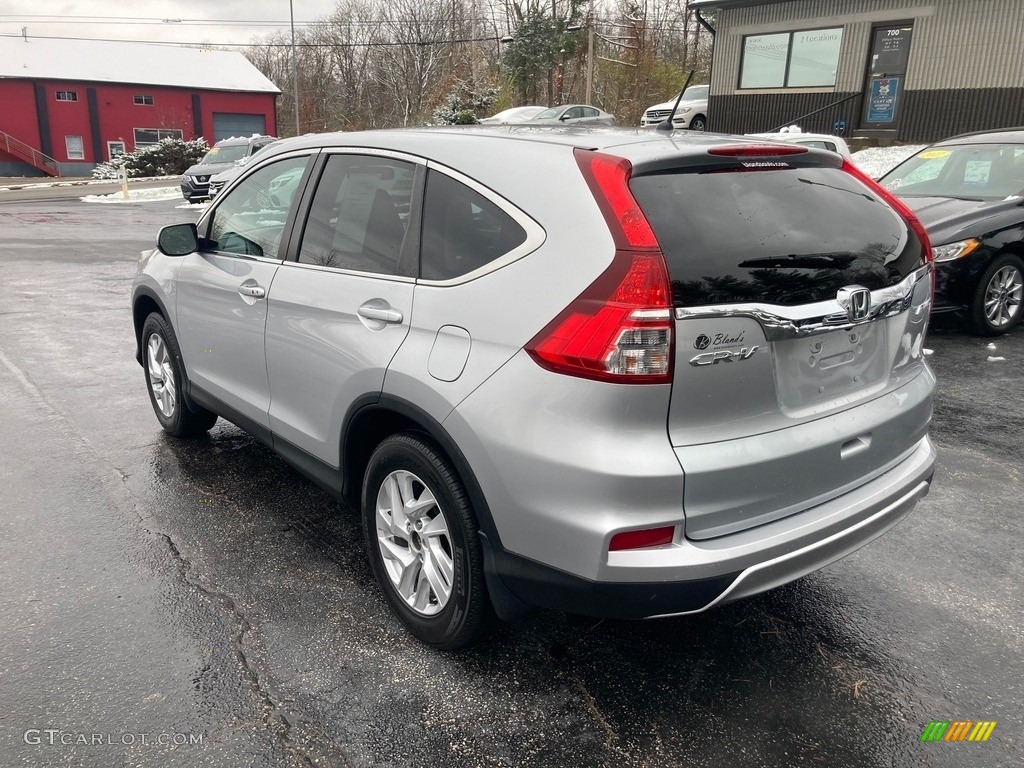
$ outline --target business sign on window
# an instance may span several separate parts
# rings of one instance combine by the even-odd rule
[[[899,94],[900,78],[879,78],[872,78],[870,89],[867,120],[870,123],[894,123],[897,99]]]
[[[843,28],[830,28],[761,35],[745,36],[739,88],[743,89],[764,88],[830,87],[835,86],[843,32]]]
[[[835,85],[842,37],[842,28],[815,30],[793,33],[787,87],[800,87],[831,86]]]
[[[760,88],[783,87],[785,81],[786,63],[789,49],[790,33],[751,36],[745,37],[740,88]]]

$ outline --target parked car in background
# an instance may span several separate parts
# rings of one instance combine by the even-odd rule
[[[673,118],[673,128],[680,129],[687,129],[700,132],[707,131],[708,100],[709,90],[709,85],[695,85],[687,88]],[[654,105],[646,110],[640,122],[640,126],[655,126],[663,122],[670,114],[679,95],[677,93],[672,99],[664,103]]]
[[[617,124],[614,116],[595,107],[587,105],[562,105],[544,110],[527,122],[531,124],[539,123],[560,123],[564,125],[594,125],[613,126]]]
[[[236,161],[249,157],[260,149],[276,140],[275,136],[255,135],[247,138],[235,137],[221,140],[214,145],[199,162],[186,170],[181,179],[180,187],[184,198],[189,202],[197,202],[209,199],[209,185],[211,177],[232,167]]]
[[[210,200],[214,199],[219,192],[231,181],[239,175],[246,164],[256,157],[269,146],[273,145],[276,139],[263,145],[247,156],[235,161],[231,167],[212,176],[209,180],[208,192]]]
[[[141,258],[131,294],[137,357],[158,422],[173,437],[201,436],[222,416],[248,431],[361,513],[368,558],[384,597],[415,637],[441,648],[461,647],[482,636],[492,615],[512,620],[533,605],[598,616],[638,618],[698,612],[787,583],[844,556],[891,529],[929,489],[936,455],[928,436],[934,379],[922,352],[932,285],[930,252],[919,224],[898,201],[834,153],[797,146],[639,131],[469,126],[460,128],[321,134],[282,141],[249,164],[198,220],[161,229],[157,249]]]
[[[798,131],[779,131],[781,132],[749,134],[747,136],[783,142],[832,151],[846,158],[851,158],[852,154],[848,145],[842,137],[826,134],[805,133]]]
[[[504,110],[490,117],[481,119],[479,124],[511,124],[525,122],[531,119],[547,109],[547,107],[539,106],[521,106]]]
[[[935,248],[936,288],[933,313],[956,312],[978,335],[1000,335],[1014,328],[1021,320],[1024,291],[1024,130],[999,130],[957,136],[930,146],[912,156],[880,178],[880,184],[903,199],[915,211],[927,229]]]

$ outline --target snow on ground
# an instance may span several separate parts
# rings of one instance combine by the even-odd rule
[[[906,145],[902,146],[878,147],[867,148],[853,153],[852,158],[855,164],[867,175],[874,179],[879,178],[908,157],[923,149],[925,145]]]
[[[185,202],[177,206],[176,205],[176,209],[190,209],[205,210],[209,205],[211,201],[204,201],[202,202],[193,203]]]
[[[46,182],[10,184],[6,186],[0,187],[0,191],[31,189],[40,189],[54,187],[84,186],[117,183],[115,179],[103,179],[99,180],[86,177],[70,180],[65,177],[60,180]],[[142,177],[129,179],[129,184],[140,181],[180,179],[180,176],[158,176],[156,177]],[[8,182],[19,180],[14,178],[4,179]]]
[[[88,195],[80,198],[82,202],[93,203],[105,203],[110,204],[144,202],[181,198],[181,190],[176,187],[161,187],[157,188],[129,190],[128,199],[125,199],[121,191],[105,195]]]

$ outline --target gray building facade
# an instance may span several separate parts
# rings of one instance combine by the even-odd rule
[[[964,132],[1024,125],[1024,0],[691,0],[691,6],[706,14],[713,9],[715,34],[709,107],[709,130],[733,133],[763,132],[796,122],[805,131],[883,138],[907,142],[931,142]]]

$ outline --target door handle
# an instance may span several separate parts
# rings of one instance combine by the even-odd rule
[[[238,293],[244,297],[263,298],[266,296],[266,292],[263,287],[256,285],[247,285],[243,284],[238,289]]]
[[[392,308],[383,308],[363,305],[358,308],[357,312],[362,318],[394,324],[401,323],[404,317],[401,312]]]

